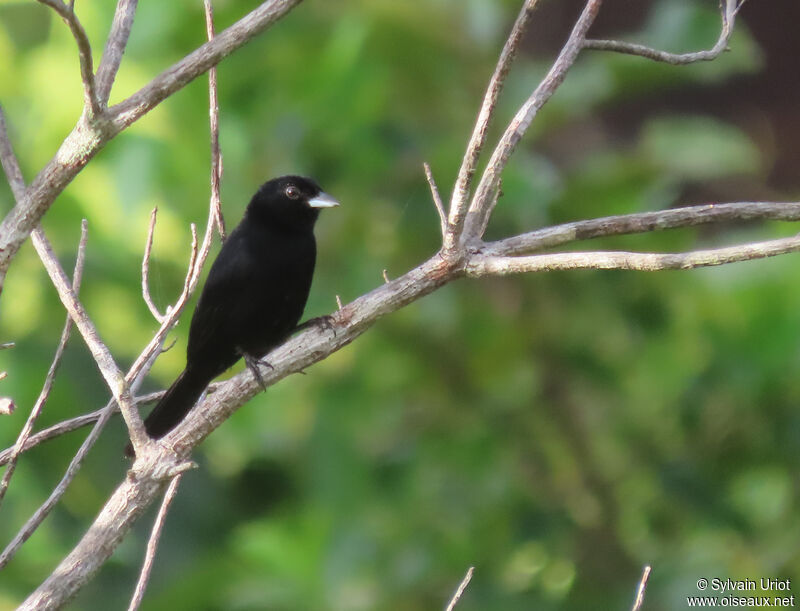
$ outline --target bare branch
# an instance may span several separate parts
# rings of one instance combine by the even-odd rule
[[[24,453],[44,442],[49,441],[67,433],[77,430],[95,422],[99,419],[105,409],[103,408],[94,411],[59,423],[32,435],[27,439],[24,445],[20,450],[20,454]],[[15,446],[12,446],[0,452],[0,466],[7,464],[15,452]]]
[[[431,192],[432,198],[440,219],[441,231],[443,240],[446,238],[447,232],[448,221],[442,198],[433,176],[431,169],[428,163],[424,161],[423,165],[426,176]]]
[[[115,399],[119,405],[135,448],[142,449],[152,443],[145,432],[141,418],[133,403],[130,393],[129,382],[121,372],[107,346],[101,339],[93,323],[72,290],[68,279],[42,229],[38,227],[32,232],[33,244],[49,275],[63,304],[79,330]]]
[[[743,2],[738,0],[721,0],[720,5],[722,20],[722,26],[720,35],[714,46],[709,50],[680,54],[675,54],[655,49],[642,45],[613,40],[597,40],[589,39],[584,42],[584,49],[608,51],[638,56],[654,61],[667,63],[673,65],[685,65],[702,61],[712,61],[728,49],[728,44],[733,33],[735,18]]]
[[[97,421],[103,413],[105,408],[100,409],[60,422],[37,433],[28,438],[23,447],[21,453],[28,451],[44,442],[51,440],[84,427]],[[137,406],[154,402],[159,400],[163,395],[165,391],[158,391],[135,398]],[[13,446],[0,452],[0,466],[7,464],[14,450]]]
[[[50,393],[72,329],[72,319],[67,316],[60,340],[45,380],[43,387],[25,424],[17,439],[0,484],[0,504],[5,495],[16,467],[17,460],[25,444],[32,432],[35,423],[42,411]],[[75,294],[79,293],[85,259],[85,253],[88,234],[86,221],[84,220],[81,227],[81,236],[78,248],[77,258],[73,274],[72,289]]]
[[[164,485],[163,481],[150,479],[138,479],[127,476],[110,498],[78,545],[62,562],[43,584],[18,607],[19,611],[40,611],[60,609],[76,594],[81,585],[97,572],[113,551],[145,508],[156,499]]]
[[[61,0],[38,0],[39,2],[48,6],[55,10],[68,26],[76,42],[79,51],[80,69],[84,90],[84,104],[92,117],[98,117],[102,114],[103,110],[97,94],[93,70],[93,64],[91,46],[85,31],[75,13],[72,5],[67,5]]]
[[[638,585],[637,591],[634,603],[631,611],[640,611],[644,601],[645,592],[651,571],[651,566],[645,565],[644,569]]]
[[[119,0],[116,9],[106,46],[97,71],[96,78],[97,95],[100,103],[105,107],[108,102],[113,84],[121,63],[122,57],[125,51],[137,8],[138,0]]]
[[[126,127],[138,119],[159,103],[180,89],[249,41],[286,14],[303,0],[267,0],[247,15],[156,77],[147,85],[121,103],[109,109],[115,126],[119,129]]]
[[[209,85],[209,108],[211,151],[211,206],[218,231],[223,242],[226,237],[226,232],[224,220],[221,208],[220,193],[220,186],[223,170],[222,159],[219,141],[219,108],[217,90],[217,73],[216,66],[212,66],[208,71]],[[207,37],[210,42],[214,39],[213,9],[210,0],[204,0],[204,6],[206,21]]]
[[[147,546],[145,559],[128,611],[136,611],[139,607],[142,601],[149,579],[153,563],[168,510],[177,493],[178,488],[182,475],[178,474],[171,481],[166,491],[160,508],[155,520]]]
[[[613,216],[579,221],[553,226],[497,241],[483,244],[477,248],[481,255],[515,255],[534,252],[586,239],[616,235],[639,233],[728,221],[733,222],[760,220],[800,221],[800,202],[786,203],[758,202],[741,202],[737,203],[710,204],[678,208],[662,211]]]
[[[489,84],[462,162],[451,199],[449,223],[451,228],[449,233],[445,234],[444,251],[450,251],[458,245],[469,200],[469,194],[473,178],[495,109],[507,75],[520,43],[534,10],[538,5],[538,0],[526,0],[504,45]]]
[[[474,570],[474,567],[470,567],[458,587],[446,608],[446,611],[453,611],[453,610],[463,595],[472,578]]]
[[[481,237],[484,233],[501,175],[510,157],[540,109],[552,96],[561,84],[580,53],[588,30],[593,22],[600,8],[602,0],[588,0],[565,45],[548,73],[513,118],[495,149],[483,174],[467,213],[462,241],[467,242]]]
[[[143,298],[150,311],[154,317],[159,323],[163,322],[165,317],[158,309],[152,299],[149,288],[149,267],[155,226],[158,210],[156,206],[151,212],[149,227],[142,263],[142,290]]]
[[[468,276],[477,277],[492,275],[505,275],[517,273],[580,269],[614,269],[643,271],[684,270],[763,258],[800,251],[800,236],[786,238],[715,249],[701,250],[683,253],[649,253],[627,252],[582,252],[545,254],[515,257],[476,255],[467,262],[466,271]]]
[[[112,400],[104,409],[103,412],[93,428],[70,463],[62,479],[46,500],[29,519],[0,555],[0,569],[7,565],[16,553],[50,513],[63,495],[79,470],[86,456],[96,442],[109,419],[114,412],[115,404]]]

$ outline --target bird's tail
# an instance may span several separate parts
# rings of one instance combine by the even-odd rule
[[[186,368],[174,382],[144,421],[145,429],[149,436],[156,439],[161,438],[181,422],[194,405],[203,392],[210,380],[205,376]],[[130,444],[126,447],[126,455],[133,456],[132,448]]]

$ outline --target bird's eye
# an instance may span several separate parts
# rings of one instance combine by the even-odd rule
[[[300,195],[299,189],[295,185],[291,185],[286,187],[285,194],[288,198],[293,199],[298,199]]]

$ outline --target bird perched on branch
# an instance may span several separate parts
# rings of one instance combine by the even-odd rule
[[[211,268],[191,321],[185,368],[145,420],[145,429],[152,438],[160,438],[176,426],[187,414],[212,380],[243,357],[259,382],[258,360],[296,331],[309,294],[316,257],[316,245],[313,229],[321,209],[340,205],[335,199],[326,193],[312,179],[296,176],[283,176],[264,183],[251,200],[239,225],[231,232]],[[125,453],[133,455],[130,444]]]

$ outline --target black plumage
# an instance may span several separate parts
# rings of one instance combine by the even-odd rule
[[[250,366],[285,340],[296,330],[307,301],[316,259],[316,245],[313,229],[321,208],[339,205],[311,179],[297,176],[284,176],[267,181],[252,198],[239,225],[231,232],[211,268],[191,321],[185,368],[145,420],[146,431],[153,439],[162,437],[179,423],[193,406],[209,383],[244,356]]]

